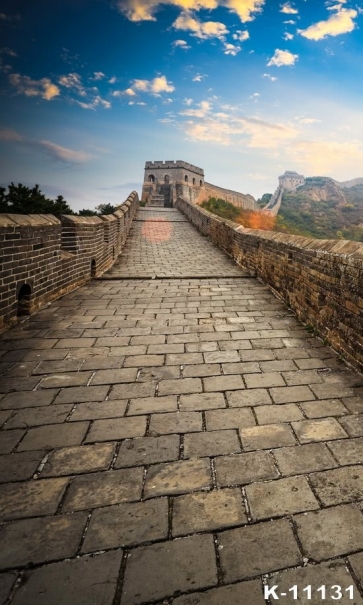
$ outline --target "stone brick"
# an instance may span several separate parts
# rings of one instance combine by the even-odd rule
[[[132,550],[129,556],[126,568],[123,589],[122,601],[123,605],[137,605],[149,601],[161,600],[167,597],[175,596],[182,592],[204,588],[211,587],[217,584],[217,570],[214,549],[213,537],[209,535],[198,535],[190,537],[142,547]],[[140,584],[140,577],[144,578]],[[167,575],[165,569],[169,570]]]
[[[363,438],[358,438],[356,439],[345,439],[341,441],[336,441],[329,443],[329,447],[332,452],[334,456],[338,461],[340,465],[361,464],[363,457]]]
[[[333,399],[331,400],[325,400],[306,402],[300,404],[301,408],[304,412],[308,418],[316,418],[332,416],[340,416],[348,413],[346,408],[340,400]]]
[[[137,500],[141,498],[143,468],[136,468],[134,469],[123,469],[115,471],[110,471],[79,476],[75,478],[67,493],[63,508],[63,512],[93,508]]]
[[[295,439],[290,427],[286,424],[270,424],[268,425],[244,428],[240,430],[243,448],[246,450],[268,449],[276,447],[280,447],[290,445],[295,445]]]
[[[226,531],[218,535],[221,548],[220,557],[224,582],[231,582],[264,574],[280,569],[297,565],[301,562],[301,556],[292,529],[287,519],[270,522]]]
[[[194,593],[176,598],[173,602],[173,605],[223,605],[228,603],[228,605],[241,605],[245,603],[253,605],[265,605],[261,582],[257,580],[238,583],[227,586],[223,586],[206,591],[207,592]]]
[[[52,564],[27,572],[24,582],[17,591],[13,601],[14,605],[61,605],[65,603],[81,605],[104,605],[112,603],[116,590],[122,555],[121,551],[104,553],[95,557],[84,557]]]
[[[231,391],[226,393],[228,402],[231,407],[246,407],[270,404],[271,400],[267,389],[260,389],[256,388],[256,389],[247,390],[243,391]]]
[[[0,569],[10,568],[46,562],[53,560],[75,556],[87,521],[87,513],[76,513],[69,515],[59,515],[52,517],[22,520],[3,525],[0,530],[0,538],[2,546],[0,553]]]
[[[150,541],[167,539],[168,533],[168,505],[167,498],[159,498],[151,501],[134,503],[126,503],[95,510],[92,514],[90,523],[82,549],[83,553],[127,546],[132,546]]]
[[[214,431],[222,429],[240,428],[244,427],[255,426],[256,422],[251,410],[248,408],[236,408],[232,409],[223,409],[207,411],[205,413],[207,429],[209,431]]]
[[[211,478],[210,466],[207,460],[194,459],[190,460],[168,463],[152,466],[147,473],[145,485],[145,497],[147,498],[172,494],[182,494],[206,488],[210,488]]]
[[[203,355],[200,353],[183,353],[179,354],[168,354],[166,357],[166,365],[192,365],[199,364],[203,363]]]
[[[61,374],[48,375],[42,379],[38,387],[42,389],[53,388],[75,387],[80,386],[86,386],[92,376],[92,372],[72,372],[68,374],[63,373]]]
[[[215,431],[187,434],[184,438],[184,457],[188,458],[208,456],[215,456],[235,453],[239,453],[241,449],[236,430],[221,430],[219,431]]]
[[[304,420],[291,423],[299,441],[302,444],[314,441],[325,441],[343,438],[347,436],[345,432],[335,418],[327,418],[326,419],[312,420]]]
[[[27,517],[49,515],[55,513],[66,488],[68,480],[63,478],[59,479],[53,479],[34,481],[35,480],[22,483],[11,483],[0,486],[0,520],[9,520]]]
[[[15,392],[9,393],[0,401],[0,409],[16,409],[42,406],[46,406],[52,403],[59,390],[53,389],[55,390],[39,391],[35,391]]]
[[[260,367],[263,372],[277,372],[296,371],[297,367],[292,359],[282,360],[263,361],[260,363]]]
[[[30,429],[18,447],[18,451],[24,451],[45,449],[49,450],[54,448],[81,445],[89,426],[89,422],[78,422],[76,423],[71,423],[47,425],[37,427]]]
[[[50,406],[35,408],[37,407],[22,409],[15,413],[15,414],[7,424],[5,428],[27,428],[33,426],[61,423],[65,420],[71,411],[73,406],[69,404],[67,405]]]
[[[284,405],[275,405],[259,406],[255,408],[255,413],[259,424],[261,425],[275,423],[288,422],[296,420],[305,419],[301,411],[296,404],[286,404]]]
[[[276,481],[260,483],[254,483],[246,487],[246,493],[253,519],[258,520],[295,513],[308,510],[313,510],[319,508],[319,504],[313,494],[305,477],[292,477],[281,479]]]
[[[350,412],[354,414],[363,412],[363,398],[359,397],[350,397],[348,398],[343,398],[342,400],[345,406]]]
[[[240,374],[253,373],[257,373],[261,372],[258,362],[237,362],[235,363],[223,363],[222,365],[223,373],[227,375],[230,374]]]
[[[321,383],[322,379],[320,375],[315,371],[317,370],[302,370],[283,372],[283,376],[288,386],[307,385],[317,383]]]
[[[155,384],[151,382],[152,383],[144,383],[124,384],[114,385],[109,395],[109,400],[120,399],[127,399],[138,398],[153,397],[155,394]]]
[[[255,374],[247,374],[244,378],[248,389],[261,388],[265,388],[274,387],[285,386],[285,383],[280,373],[275,372],[269,372],[271,373]]]
[[[332,468],[336,466],[336,462],[331,455],[325,444],[321,443],[313,443],[305,445],[292,447],[287,447],[274,450],[274,455],[282,475],[290,475],[310,473],[316,471],[324,470]]]
[[[273,479],[279,476],[278,471],[270,454],[266,452],[252,452],[231,456],[219,457],[214,460],[218,486],[242,485],[257,481]]]
[[[266,361],[271,361],[276,359],[275,352],[269,349],[258,349],[254,350],[241,351],[240,354],[241,359],[243,362]]]
[[[195,410],[205,410],[219,408],[225,408],[226,406],[224,398],[222,393],[200,393],[202,394],[188,395],[182,395],[180,399],[180,410],[184,411]]]
[[[119,401],[116,400],[112,401],[95,402],[83,403],[78,403],[69,420],[71,422],[85,420],[91,420],[122,417],[126,410],[127,401]]]
[[[363,414],[358,415],[350,416],[344,418],[339,418],[341,424],[347,433],[352,437],[363,437]]]
[[[139,417],[128,417],[118,418],[99,420],[95,420],[86,438],[86,443],[105,441],[118,440],[135,437],[142,437],[146,431],[146,416],[141,416]]]
[[[135,382],[137,375],[137,369],[126,367],[126,369],[112,369],[98,370],[93,377],[91,382],[92,386],[97,385],[120,383]]]
[[[204,357],[205,363],[209,364],[217,363],[238,362],[240,361],[240,357],[237,351],[214,351],[210,352],[205,352]]]
[[[17,453],[8,455],[0,456],[0,483],[19,481],[30,479],[34,474],[46,452],[44,451],[30,451],[32,452]]]
[[[310,387],[317,399],[330,399],[335,398],[350,397],[355,394],[352,388],[345,388],[340,384],[333,384],[325,383],[313,385]]]
[[[270,393],[274,402],[277,404],[288,403],[300,402],[305,401],[311,401],[313,398],[311,390],[306,386],[295,386],[293,387],[281,387],[271,388]]]
[[[124,368],[128,368],[149,367],[147,366],[153,367],[160,366],[164,365],[165,359],[165,355],[157,355],[150,354],[146,355],[137,355],[126,357],[124,364]]]
[[[149,432],[151,435],[155,435],[175,433],[181,433],[198,432],[202,430],[202,414],[197,412],[174,412],[176,413],[160,414],[153,414],[151,417]]]
[[[178,435],[168,435],[157,437],[147,437],[123,441],[115,464],[115,468],[152,464],[177,460],[179,456],[180,439]]]
[[[72,387],[65,389],[61,390],[59,394],[56,398],[54,402],[56,404],[73,403],[94,402],[98,402],[103,401],[106,397],[110,386],[89,386],[87,387]]]
[[[131,399],[131,400],[128,412],[128,416],[138,415],[145,414],[152,414],[158,412],[173,412],[177,410],[177,395],[168,395],[170,396],[150,397],[145,398]]]
[[[363,499],[363,466],[350,466],[327,471],[314,473],[310,476],[311,484],[319,498],[325,506],[331,506],[355,500]]]
[[[0,454],[10,454],[14,449],[24,435],[26,431],[18,429],[8,431],[0,431]]]
[[[56,450],[50,454],[42,472],[42,476],[57,476],[78,474],[90,472],[94,471],[107,470],[113,458],[115,446],[111,443],[101,443],[96,445],[72,447]]]
[[[4,573],[0,575],[0,605],[5,605],[5,604],[16,581],[17,577],[17,573]]]
[[[173,394],[200,393],[202,390],[202,381],[198,378],[183,378],[185,379],[173,380],[166,380],[160,381],[159,386],[159,396]]]
[[[203,379],[204,387],[204,391],[209,392],[223,391],[246,389],[242,379],[241,375],[229,375],[225,376],[220,376],[205,378]]]
[[[363,548],[363,518],[361,513],[357,506],[353,504],[348,504],[341,506],[323,510],[297,515],[295,519],[298,535],[302,545],[303,550],[308,557],[316,561],[320,561],[325,559],[348,554]]]
[[[174,499],[173,512],[173,536],[178,536],[203,531],[210,531],[247,523],[247,517],[244,511],[244,507],[241,492],[237,489],[230,489],[210,492],[204,492],[194,493],[178,497]]]
[[[180,378],[180,366],[160,366],[158,367],[149,367],[139,368],[137,382],[143,382],[156,381],[168,379],[175,379]]]

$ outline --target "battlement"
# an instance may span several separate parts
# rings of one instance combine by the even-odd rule
[[[187,162],[180,160],[174,161],[145,161],[145,170],[166,169],[184,169],[204,177],[204,170]]]

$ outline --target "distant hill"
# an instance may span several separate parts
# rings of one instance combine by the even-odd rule
[[[275,225],[275,230],[319,238],[340,239],[339,238],[363,241],[363,177],[340,183],[328,177],[311,177],[305,179],[305,184],[292,191],[285,191]]]

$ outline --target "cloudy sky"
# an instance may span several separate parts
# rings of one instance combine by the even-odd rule
[[[363,176],[363,78],[363,1],[298,0],[285,2],[269,0],[32,0],[0,0],[1,70],[0,150],[1,154],[0,183],[21,182],[30,186],[38,183],[49,196],[63,195],[75,210],[105,202],[121,202],[133,188],[140,191],[145,160],[183,159],[203,168],[208,182],[257,196],[276,189],[278,175],[288,169],[308,175],[326,175],[342,180]]]

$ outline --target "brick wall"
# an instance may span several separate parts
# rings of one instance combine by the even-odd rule
[[[117,208],[115,214],[101,217],[81,217],[62,215],[60,221],[51,215],[34,215],[0,214],[0,330],[16,323],[19,312],[25,314],[35,311],[46,304],[87,281],[93,276],[98,276],[111,267],[121,251],[139,204],[138,193],[132,192],[125,202]],[[19,306],[19,293],[21,301]]]
[[[232,222],[221,219],[199,207],[179,198],[175,204],[201,232],[239,264],[271,287],[293,310],[302,322],[310,326],[336,350],[362,371],[363,367],[363,243],[343,240],[322,240],[261,230],[245,229]]]

